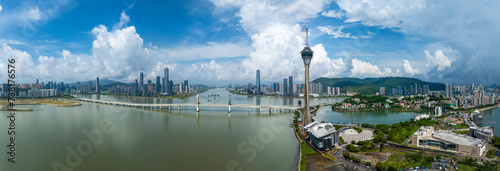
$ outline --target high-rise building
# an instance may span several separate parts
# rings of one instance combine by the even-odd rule
[[[256,70],[256,94],[261,94],[260,85],[260,70]]]
[[[288,88],[288,94],[289,96],[293,96],[294,95],[293,90],[293,76],[289,76],[289,80],[287,81],[289,81]]]
[[[280,90],[279,87],[280,89],[279,83],[273,83],[273,90],[275,93],[280,91]]]
[[[452,84],[445,84],[445,97],[448,98],[452,98],[452,94],[453,96],[452,91]]]
[[[283,79],[283,96],[288,96],[288,91],[289,93],[288,88],[288,80],[287,79]]]
[[[161,92],[161,78],[162,77],[158,76],[156,78],[156,92],[159,92],[157,93]]]
[[[39,80],[37,78],[36,80],[36,84],[39,84]]]
[[[168,95],[170,94],[170,90],[168,85],[169,81],[169,71],[168,67],[166,67],[164,68],[163,89],[163,93],[167,94]]]
[[[183,86],[185,86],[183,88],[185,92],[189,92],[189,87],[188,80],[184,80],[184,82]]]
[[[336,87],[336,92],[335,90],[336,94],[336,95],[340,95],[340,87]]]
[[[138,95],[140,90],[140,87],[138,85],[138,80],[136,79],[134,79],[135,85],[134,83],[133,90],[133,95]]]
[[[380,95],[385,95],[385,87],[380,87]]]
[[[91,92],[93,90],[92,87],[92,82],[90,81],[88,81],[89,92]],[[88,92],[87,91],[87,93],[88,93]]]
[[[96,93],[99,94],[100,94],[100,88],[99,77],[96,77]]]
[[[143,80],[144,79],[144,75],[142,71],[140,74],[139,85],[141,88],[144,83]]]
[[[152,81],[150,80],[148,80],[147,89],[147,96],[152,96],[153,94],[154,89],[152,83]]]
[[[418,93],[418,88],[417,83],[414,83],[414,93],[412,94],[417,95]]]
[[[423,93],[424,95],[428,95],[430,92],[429,85],[424,85],[423,88]]]
[[[173,81],[172,80],[168,80],[168,85],[167,83],[168,91],[168,92],[170,95],[173,94]]]

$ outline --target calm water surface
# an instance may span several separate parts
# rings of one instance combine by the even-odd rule
[[[296,170],[298,143],[290,126],[293,114],[289,113],[275,113],[271,115],[264,109],[259,115],[258,110],[252,110],[249,114],[248,109],[234,108],[229,115],[226,107],[202,107],[198,116],[193,107],[183,108],[180,113],[176,108],[170,111],[148,110],[82,102],[83,106],[73,107],[58,107],[42,105],[29,105],[35,112],[16,112],[16,164],[10,164],[7,160],[7,145],[10,137],[7,133],[9,122],[7,118],[9,112],[2,111],[0,122],[0,149],[3,154],[0,161],[0,170],[61,170],[53,168],[69,168],[73,170],[225,170],[229,167],[240,167],[244,170]],[[232,104],[296,105],[300,98],[261,97],[252,97],[232,95]],[[128,98],[115,96],[95,95],[88,95],[83,97],[107,100],[141,103],[192,103],[196,101],[195,97],[183,100],[173,99]],[[200,94],[200,103],[218,103],[227,104],[229,93],[223,89],[214,89]],[[317,98],[312,100],[311,104],[338,101],[342,99]],[[212,94],[219,94],[216,98],[208,98]],[[85,133],[94,133],[90,139]]]
[[[483,117],[482,122],[483,120],[483,125],[481,126],[493,126],[496,128],[495,132],[495,136],[500,136],[500,130],[498,130],[500,122],[500,108],[495,108],[497,109],[492,109],[483,111],[480,113],[483,113]],[[493,121],[495,122],[490,122]]]
[[[2,111],[0,122],[0,141],[1,145],[0,170],[59,170],[52,167],[65,167],[75,170],[225,170],[229,167],[240,167],[244,170],[296,170],[298,146],[291,127],[293,113],[274,113],[270,116],[266,108],[260,113],[255,109],[248,113],[248,108],[232,108],[232,113],[228,114],[227,107],[201,107],[201,112],[197,115],[194,107],[183,107],[180,113],[176,107],[170,111],[149,110],[82,102],[83,106],[73,107],[58,107],[42,105],[30,105],[34,112],[16,112],[16,164],[8,163],[7,146],[10,137],[7,133],[9,122],[7,118],[9,112]],[[313,118],[319,121],[339,123],[357,123],[390,124],[409,120],[414,113],[381,111],[363,112],[334,112],[327,105]],[[242,96],[232,94],[232,104],[271,105],[280,105],[295,106],[301,98],[289,98],[262,96]],[[132,98],[116,96],[96,95],[78,95],[81,97],[106,100],[139,103],[195,103],[196,97],[181,100],[174,99]],[[212,89],[200,95],[200,103],[216,103],[227,104],[229,93],[223,89]],[[484,111],[484,120],[492,120],[500,123],[500,109]],[[311,104],[340,102],[344,98],[311,98]],[[85,135],[89,132],[95,133],[92,139]],[[207,97],[217,93],[219,97]]]
[[[406,121],[410,120],[412,116],[419,113],[404,112],[384,111],[341,111],[343,112],[337,111],[332,111],[331,106],[326,106],[319,111],[313,118],[318,121],[321,121],[337,123],[362,123],[379,124],[383,124],[392,125],[392,124]]]

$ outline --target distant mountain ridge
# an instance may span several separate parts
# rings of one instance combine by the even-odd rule
[[[99,81],[101,86],[109,85],[110,84],[120,83],[122,82],[106,79],[100,79]],[[91,81],[92,86],[95,88],[96,84],[96,80],[94,79],[95,80],[80,81],[81,84],[86,84],[84,85],[88,84],[88,81]],[[71,85],[76,86],[77,83],[75,82],[71,83],[68,84]],[[126,84],[133,84],[131,83],[123,83]]]
[[[425,85],[429,85],[430,91],[441,90],[445,90],[445,84],[439,83],[433,83],[420,80],[415,78],[397,77],[366,78],[365,79],[353,78],[329,78],[321,77],[311,82],[316,83],[322,83],[324,92],[326,92],[326,87],[340,87],[342,93],[344,93],[348,91],[355,92],[366,95],[373,94],[380,91],[380,87],[386,87],[397,88],[398,85],[401,85],[403,87],[407,87],[408,90],[410,90],[410,85],[414,85],[416,82],[418,86]],[[392,90],[386,90],[387,93]]]

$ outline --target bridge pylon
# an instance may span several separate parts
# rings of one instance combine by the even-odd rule
[[[228,113],[231,113],[231,95],[229,95],[229,101],[228,105],[229,105]]]
[[[197,97],[196,95],[197,99],[196,104],[196,112],[199,112],[200,111],[199,106],[200,102],[199,104],[199,96],[197,93]]]

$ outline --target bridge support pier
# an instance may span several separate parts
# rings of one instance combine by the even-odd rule
[[[231,105],[229,105],[228,113],[231,113]]]
[[[181,110],[181,106],[179,104],[178,109],[179,113]]]
[[[272,114],[272,108],[269,108],[269,114]]]
[[[249,113],[250,113],[251,110],[250,106],[248,109]]]
[[[143,106],[143,109],[145,109],[145,106]]]
[[[261,113],[262,109],[263,108],[259,108],[259,115]]]
[[[278,109],[280,110],[280,113],[282,113],[282,108]]]
[[[199,96],[197,93],[196,98],[197,98],[196,103],[196,112],[198,112],[200,111],[199,106],[200,102],[199,104]],[[197,114],[198,114],[199,113],[197,113]]]

